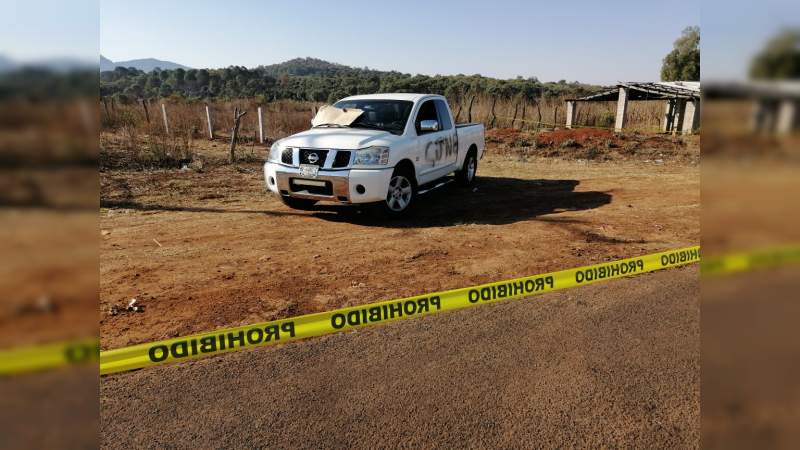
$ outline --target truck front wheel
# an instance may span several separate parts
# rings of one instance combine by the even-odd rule
[[[474,182],[475,176],[477,169],[477,158],[474,152],[470,151],[467,155],[464,161],[462,169],[456,173],[456,177],[459,183],[464,186],[470,186]]]
[[[382,208],[385,214],[391,217],[400,217],[408,212],[415,197],[416,191],[412,177],[404,170],[397,168],[393,173],[390,179],[386,200],[382,204]]]

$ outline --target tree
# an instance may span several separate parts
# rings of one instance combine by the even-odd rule
[[[800,29],[797,28],[793,29],[785,29],[769,40],[765,46],[753,59],[750,66],[750,77],[756,79],[768,79],[773,80],[790,78],[795,79],[800,78]]]
[[[680,37],[674,41],[673,49],[663,60],[661,71],[661,81],[700,81],[700,51],[699,47],[700,39],[700,28],[697,26],[691,26],[684,29]]]
[[[275,65],[249,69],[238,66],[231,66],[223,69],[157,70],[147,73],[134,69],[119,68],[115,71],[108,71],[100,73],[100,90],[106,95],[121,93],[140,92],[143,97],[167,96],[175,94],[188,99],[211,98],[249,98],[260,94],[269,99],[287,99],[320,101],[337,100],[348,95],[381,92],[414,92],[446,94],[454,104],[491,92],[508,98],[520,95],[530,99],[546,96],[568,95],[577,96],[598,88],[598,86],[569,83],[564,79],[560,83],[542,82],[534,77],[504,80],[474,75],[427,76],[406,74],[395,71],[381,71],[343,66],[312,59],[298,59]]]

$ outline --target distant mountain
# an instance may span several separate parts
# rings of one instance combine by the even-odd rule
[[[258,67],[271,76],[287,75],[292,76],[333,76],[363,71],[360,69],[315,58],[305,58],[295,58],[278,64],[264,65]]]
[[[115,66],[114,62],[106,58],[102,55],[100,55],[100,70],[101,72],[106,71],[113,71],[116,66]]]
[[[136,59],[132,60],[114,62],[100,55],[100,71],[113,71],[115,67],[123,67],[128,68],[132,67],[145,72],[149,72],[157,68],[164,70],[172,70],[180,68],[185,69],[189,69],[191,68],[174,62],[160,60],[153,58]]]

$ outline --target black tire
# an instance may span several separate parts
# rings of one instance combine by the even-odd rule
[[[456,172],[456,178],[459,184],[463,186],[471,186],[474,182],[478,167],[478,163],[476,153],[472,150],[470,150],[465,158],[462,169]]]
[[[311,210],[317,202],[316,200],[297,198],[285,196],[281,196],[281,199],[284,204],[293,209],[302,210]]]
[[[384,217],[393,218],[405,217],[409,214],[415,203],[417,192],[416,182],[412,172],[405,168],[399,167],[394,170],[390,179],[386,200],[378,204],[379,213]]]

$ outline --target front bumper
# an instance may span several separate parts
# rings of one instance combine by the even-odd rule
[[[367,203],[385,200],[393,168],[367,169],[320,170],[316,178],[302,178],[299,168],[273,162],[266,162],[264,166],[265,179],[267,188],[274,193],[279,195],[321,201],[328,201],[344,203]]]

